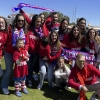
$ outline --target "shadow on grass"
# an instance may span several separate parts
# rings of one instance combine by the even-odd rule
[[[66,90],[62,90],[61,89],[60,94],[58,94],[54,91],[56,91],[55,88],[48,87],[48,86],[49,85],[45,84],[42,90],[43,92],[44,90],[44,94],[43,94],[46,98],[50,98],[52,100],[77,100],[78,96],[78,93],[72,92],[70,90],[64,89]]]

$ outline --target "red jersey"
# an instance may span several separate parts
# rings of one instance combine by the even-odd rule
[[[0,60],[2,57],[2,51],[3,49],[6,45],[7,44],[8,32],[1,31],[0,34]]]
[[[24,77],[24,76],[28,75],[28,68],[26,60],[24,58],[25,57],[29,58],[28,57],[28,52],[23,48],[21,51],[17,49],[14,50],[13,57],[15,63],[14,72],[14,77],[17,78]],[[19,60],[20,56],[21,57],[23,58],[20,62]]]
[[[39,45],[39,41],[32,31],[28,31],[26,35],[26,48],[30,54],[38,53]]]
[[[90,85],[96,83],[94,82],[98,82],[97,81],[96,77],[100,78],[100,71],[92,65],[87,63],[86,63],[84,67],[87,67],[87,78],[88,79],[84,80],[85,85]],[[74,89],[78,90],[81,84],[80,84],[78,79],[77,76],[76,69],[77,65],[75,63],[75,65],[72,69],[70,74],[68,83],[70,87],[71,86],[72,88],[76,88]],[[84,74],[82,69],[77,70],[79,71],[81,75]]]
[[[85,45],[86,41],[84,37],[83,36],[83,40],[81,41],[83,41],[80,45],[77,40],[75,40],[72,42],[70,42],[70,41],[69,37],[70,39],[69,34],[68,34],[64,36],[63,43],[65,46],[72,50],[80,50],[80,49],[85,47]]]
[[[50,56],[50,52],[51,50],[49,45],[45,46],[44,47],[40,41],[39,50],[39,56],[42,57],[46,56],[46,57],[50,59],[51,57]]]

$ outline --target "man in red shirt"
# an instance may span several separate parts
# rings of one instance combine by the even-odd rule
[[[69,77],[69,81],[68,82],[69,86],[70,86],[78,91],[79,91],[79,95],[78,100],[86,100],[86,98],[85,93],[91,91],[89,92],[94,91],[96,92],[91,96],[90,100],[98,100],[100,97],[100,83],[97,79],[97,77],[100,78],[100,71],[93,66],[93,65],[86,63],[85,58],[86,57],[82,54],[78,54],[76,58],[76,63],[74,67],[72,68],[71,73]]]

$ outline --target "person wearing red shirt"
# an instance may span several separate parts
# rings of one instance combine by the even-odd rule
[[[8,89],[9,82],[11,73],[13,68],[13,62],[14,64],[13,59],[13,52],[15,47],[16,41],[18,38],[22,38],[24,41],[25,43],[25,35],[26,29],[27,25],[26,27],[26,22],[24,16],[21,14],[17,14],[15,18],[14,23],[12,26],[12,27],[13,28],[9,27],[9,31],[8,36],[7,43],[5,51],[4,56],[6,67],[6,69],[3,76],[1,83],[1,87],[4,94],[9,94],[10,93]]]
[[[18,40],[17,38],[16,44],[16,48],[14,49],[13,58],[15,63],[14,70],[14,79],[15,91],[15,95],[19,97],[21,97],[22,96],[19,90],[19,86],[21,82],[21,90],[26,94],[28,94],[28,90],[27,92],[25,83],[26,77],[27,74],[28,76],[28,69],[27,62],[29,59],[29,55],[26,49],[25,50],[25,45],[24,40],[19,38]]]
[[[40,65],[40,82],[37,88],[40,89],[42,88],[45,75],[46,75],[46,69],[47,67],[47,71],[48,75],[47,73],[48,77],[47,75],[48,79],[48,85],[51,87],[53,87],[53,75],[54,67],[56,63],[56,59],[61,55],[61,51],[62,47],[60,42],[59,39],[58,33],[56,31],[52,31],[49,38],[50,41],[48,42],[50,42],[49,45],[47,45],[45,49],[46,50],[44,53],[43,49],[42,49],[43,47],[41,44],[40,47],[42,47],[42,48],[40,48],[41,49],[39,53],[40,55],[39,63]],[[44,63],[46,62],[50,63],[48,64]]]
[[[60,42],[62,42],[65,35],[68,34],[68,27],[69,21],[65,19],[62,19],[61,23],[60,24],[58,33]]]
[[[94,65],[89,64],[85,61],[85,57],[84,55],[80,53],[80,54],[77,55],[75,65],[71,70],[71,72],[69,76],[69,78],[68,85],[77,90],[78,92],[79,90],[79,95],[78,100],[86,100],[86,98],[85,93],[89,91],[95,91],[91,97],[90,100],[96,100],[100,99],[97,97],[100,97],[100,83],[97,79],[97,77],[100,78],[100,71],[93,66]]]
[[[71,50],[80,50],[84,48],[85,48],[86,42],[86,40],[84,36],[82,35],[81,34],[80,30],[78,25],[77,25],[73,26],[73,27],[69,34],[66,34],[63,39],[63,43],[62,41],[63,45],[64,46]],[[75,62],[74,61],[73,59],[72,66],[73,67]]]
[[[58,21],[58,16],[57,12],[53,12],[45,21],[46,26],[49,32],[54,31],[52,30],[56,30],[58,33],[60,24]]]
[[[3,72],[1,68],[1,59],[4,53],[4,50],[7,43],[8,34],[7,23],[5,18],[1,16],[0,17],[0,76],[4,75],[3,74]]]

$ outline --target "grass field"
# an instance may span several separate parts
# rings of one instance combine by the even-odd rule
[[[31,88],[27,88],[29,92],[29,94],[26,94],[28,95],[22,93],[22,97],[18,97],[14,95],[14,88],[13,79],[13,75],[12,73],[11,78],[9,86],[9,89],[11,94],[9,95],[4,95],[1,90],[0,88],[0,100],[77,100],[78,94],[74,89],[61,91],[60,95],[58,95],[55,93],[55,89],[53,88],[49,88],[47,83],[45,80],[44,85],[42,90],[37,90],[37,86],[39,82],[37,82],[33,80],[33,87]],[[3,58],[2,61],[2,68],[5,69],[5,66]],[[92,93],[88,93],[86,94],[88,98],[88,100],[89,100],[90,97]]]

